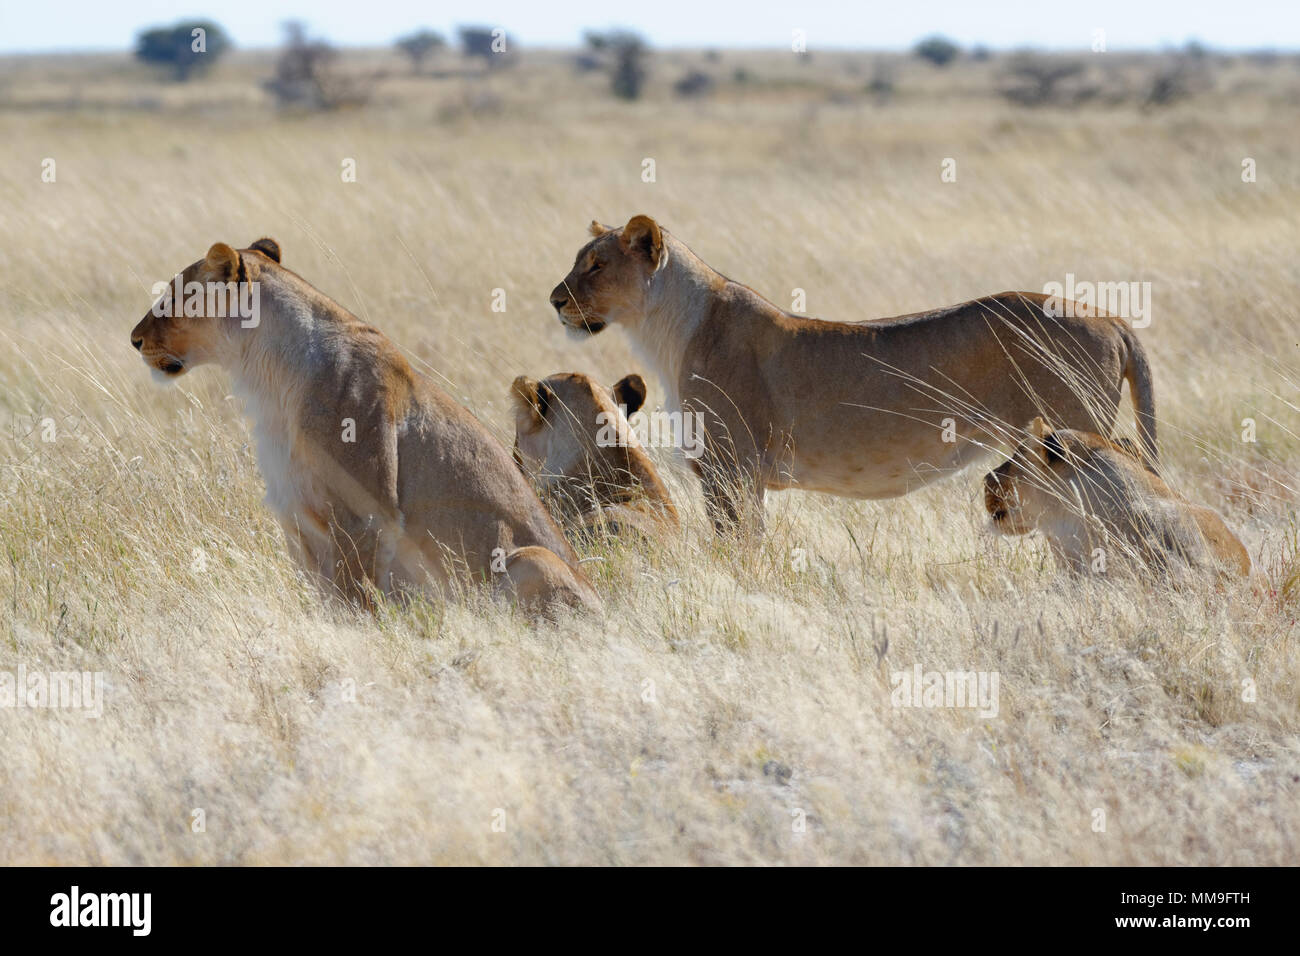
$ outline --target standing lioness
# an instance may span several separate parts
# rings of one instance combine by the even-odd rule
[[[1056,310],[1042,294],[1006,292],[937,311],[850,324],[801,317],[782,310],[751,289],[717,273],[648,216],[635,216],[621,229],[591,223],[592,238],[579,252],[572,270],[550,295],[562,323],[577,332],[598,333],[611,323],[621,324],[669,389],[666,409],[704,415],[705,455],[695,462],[715,525],[721,529],[736,522],[743,510],[761,522],[764,489],[799,488],[861,498],[899,496],[959,469],[984,451],[983,442],[1008,443],[1012,428],[1041,413],[1067,425],[1108,433],[1115,418],[1124,380],[1129,382],[1148,455],[1156,460],[1154,404],[1150,371],[1141,344],[1122,321],[1094,314],[1071,302]]]
[[[280,246],[263,238],[242,250],[215,243],[204,259],[187,266],[131,333],[131,342],[158,376],[174,379],[200,364],[215,363],[229,372],[253,419],[259,465],[267,486],[267,501],[282,525],[297,560],[330,589],[366,605],[371,585],[384,593],[467,580],[508,582],[522,603],[539,609],[556,601],[598,610],[600,603],[563,536],[500,443],[466,410],[410,365],[388,339],[280,264]]]

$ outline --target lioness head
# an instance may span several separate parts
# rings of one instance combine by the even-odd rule
[[[622,228],[607,227],[593,220],[589,230],[593,238],[584,245],[577,255],[573,269],[551,292],[551,301],[562,324],[580,334],[596,334],[610,323],[635,318],[645,313],[648,281],[665,261],[664,235],[657,223],[648,216],[636,215]]]
[[[626,419],[643,407],[647,388],[640,375],[630,374],[608,389],[581,373],[559,373],[538,381],[522,375],[515,380],[510,393],[514,402],[516,427],[515,458],[528,478],[549,489],[566,481],[615,480],[626,477],[607,473],[617,469],[610,463],[624,456],[608,454],[609,450],[625,449],[637,442]]]
[[[1034,529],[1041,514],[1040,486],[1050,482],[1049,471],[1053,458],[1060,454],[1059,444],[1050,449],[1046,443],[1054,433],[1039,416],[1028,427],[1029,438],[1018,446],[1010,459],[986,475],[984,485],[986,508],[992,518],[995,530],[1002,534],[1011,535],[1026,534]]]
[[[1097,435],[1071,430],[1055,430],[1039,416],[1027,426],[1028,438],[1018,446],[1011,459],[985,476],[985,504],[997,532],[1009,535],[1025,534],[1035,529],[1044,518],[1068,508],[1073,510],[1068,489],[1081,481],[1090,486],[1104,482],[1103,470],[1099,465],[1098,452],[1117,452],[1121,456],[1113,461],[1133,460],[1129,466],[1151,471],[1144,462],[1136,445],[1129,439],[1108,440]]]
[[[280,263],[280,247],[274,240],[263,237],[241,251],[223,243],[214,244],[203,259],[188,266],[169,283],[151,308],[131,332],[131,343],[156,375],[165,379],[174,379],[193,367],[215,359],[223,345],[241,324],[247,329],[256,318],[248,315],[250,302],[256,302],[257,282],[262,266],[268,262]]]

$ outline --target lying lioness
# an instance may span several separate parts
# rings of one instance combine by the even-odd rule
[[[720,530],[735,523],[743,510],[761,524],[763,490],[795,487],[860,498],[897,497],[953,472],[984,452],[986,442],[1013,444],[1008,431],[1041,412],[1068,425],[1109,433],[1125,379],[1130,386],[1147,455],[1157,457],[1151,375],[1143,349],[1124,322],[1034,293],[1002,293],[941,310],[853,324],[806,318],[782,310],[751,289],[720,275],[649,217],[636,215],[621,229],[591,223],[592,238],[579,252],[572,270],[550,295],[561,322],[578,333],[596,334],[612,323],[621,324],[669,390],[666,409],[703,415],[705,454],[695,461],[714,523]]]
[[[1037,416],[1028,428],[1029,435],[1011,459],[985,477],[985,503],[998,533],[1016,536],[1037,529],[1043,531],[1058,562],[1073,571],[1107,570],[1114,561],[1177,576],[1185,571],[1217,570],[1230,575],[1248,576],[1252,564],[1244,546],[1213,510],[1193,505],[1177,495],[1141,461],[1131,443],[1109,441],[1096,434],[1072,430],[1054,430]]]
[[[544,497],[562,517],[566,526],[584,534],[602,530],[617,534],[632,529],[648,536],[678,527],[677,511],[657,471],[628,422],[644,403],[647,388],[639,375],[627,375],[609,390],[582,373],[559,373],[539,381],[521,375],[512,385],[516,425],[515,460],[528,476],[544,490]]]
[[[601,604],[562,534],[501,445],[476,418],[410,365],[382,332],[366,324],[280,264],[280,246],[262,238],[241,251],[220,242],[182,272],[130,334],[132,343],[158,377],[174,379],[200,364],[215,363],[228,371],[253,420],[259,465],[267,486],[267,503],[277,515],[298,562],[331,591],[368,606],[371,586],[386,594],[429,585],[440,590],[454,581],[489,581],[511,588],[523,605],[540,610],[556,601],[597,610]]]

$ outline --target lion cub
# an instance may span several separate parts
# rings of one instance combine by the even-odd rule
[[[514,456],[522,471],[542,489],[546,498],[568,529],[581,535],[603,530],[618,535],[630,529],[649,536],[678,528],[678,518],[672,499],[627,419],[643,406],[647,388],[640,375],[627,375],[609,390],[582,373],[558,373],[539,381],[523,376],[516,378],[510,391],[515,405],[516,438]]]
[[[1053,429],[1041,418],[1035,418],[1028,428],[1029,438],[1019,446],[1011,459],[985,476],[985,502],[998,534],[1021,535],[1036,529],[1043,531],[1057,560],[1076,572],[1105,569],[1104,563],[1127,556],[1148,570],[1179,577],[1190,571],[1216,570],[1225,575],[1248,576],[1252,565],[1246,549],[1215,511],[1194,505],[1174,493],[1159,476],[1141,461],[1135,447],[1126,440],[1115,442],[1089,432]]]

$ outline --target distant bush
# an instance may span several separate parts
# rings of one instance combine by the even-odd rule
[[[440,33],[427,29],[423,29],[401,37],[395,43],[395,47],[411,60],[413,72],[419,73],[424,62],[432,53],[446,46],[445,38]]]
[[[169,68],[178,81],[186,81],[193,74],[207,68],[231,47],[230,40],[221,27],[210,21],[181,22],[173,26],[148,29],[138,35],[135,57],[144,62]]]
[[[1157,68],[1148,85],[1142,104],[1146,108],[1165,107],[1213,87],[1213,75],[1206,53],[1189,50]]]
[[[913,51],[915,55],[939,67],[945,67],[960,55],[960,49],[956,44],[944,37],[937,35],[933,35],[918,42]]]
[[[285,24],[285,44],[277,59],[275,77],[265,85],[282,106],[299,106],[317,109],[332,109],[363,104],[368,98],[368,89],[362,80],[348,76],[338,69],[338,52],[325,41],[308,39],[303,23],[292,21]]]
[[[1150,107],[1166,106],[1191,95],[1187,78],[1187,71],[1180,64],[1176,66],[1159,70],[1152,78],[1143,101],[1144,105]]]
[[[715,86],[715,80],[708,74],[699,70],[691,70],[674,83],[674,90],[677,95],[684,97],[699,97],[704,96],[712,92]]]
[[[895,83],[893,71],[889,65],[882,61],[877,61],[874,67],[872,77],[866,87],[866,91],[874,96],[879,104],[885,104],[892,96],[895,89]]]
[[[1004,75],[1006,82],[1001,89],[1002,95],[1012,102],[1025,106],[1073,106],[1096,92],[1094,88],[1063,83],[1069,79],[1082,76],[1085,72],[1085,65],[1079,61],[1051,56],[1023,54],[1017,56],[1009,63]]]

